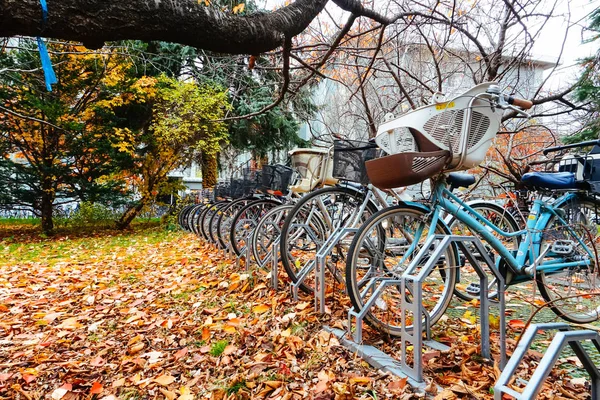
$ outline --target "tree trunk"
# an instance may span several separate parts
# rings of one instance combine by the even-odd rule
[[[215,186],[217,182],[218,175],[217,166],[218,168],[217,160],[217,156],[213,155],[203,154],[202,159],[202,184],[203,188],[211,188]]]
[[[48,2],[47,21],[42,21],[42,10],[39,0],[0,0],[0,37],[20,35],[49,37],[83,42],[89,48],[99,48],[107,41],[135,39],[147,41],[160,41],[175,42],[212,51],[241,54],[257,54],[274,49],[282,45],[286,36],[290,38],[303,31],[324,7],[328,0],[297,0],[291,4],[269,13],[260,12],[246,16],[235,15],[221,10],[214,6],[206,6],[204,1],[192,0],[129,0],[125,1],[109,0],[64,0]]]
[[[127,229],[135,218],[143,208],[145,203],[145,199],[141,199],[136,205],[129,208],[125,212],[117,222],[117,228],[121,230]]]
[[[53,212],[54,192],[52,186],[52,182],[46,176],[42,180],[41,210],[41,224],[43,233],[47,234],[51,234],[54,228],[53,221]]]

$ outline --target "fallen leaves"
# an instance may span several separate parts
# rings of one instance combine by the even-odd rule
[[[295,303],[287,291],[275,292],[270,289],[267,274],[260,271],[232,271],[232,262],[188,234],[143,232],[121,236],[83,240],[50,242],[36,261],[24,262],[14,259],[0,266],[0,339],[0,358],[19,367],[0,367],[0,398],[27,398],[23,393],[36,393],[45,398],[66,399],[95,396],[104,400],[131,398],[164,398],[170,400],[253,398],[301,399],[305,398],[347,400],[355,398],[414,398],[407,380],[380,373],[342,347],[337,337],[320,328],[323,320],[313,310],[313,302],[309,296]],[[449,327],[436,329],[439,339],[453,346],[449,353],[430,349],[422,354],[426,370],[444,389],[430,394],[430,398],[464,398],[469,390],[480,398],[490,398],[489,387],[495,379],[496,370],[479,359],[473,313],[464,312],[459,331]],[[349,300],[341,297],[327,300],[331,311],[325,324],[345,329]],[[584,387],[579,380],[569,382],[575,388]],[[393,353],[392,341],[384,350]],[[374,333],[366,327],[367,336]]]
[[[155,382],[163,386],[167,386],[174,382],[176,378],[170,375],[162,375],[152,380]]]
[[[270,306],[266,305],[262,304],[264,305],[258,305],[253,307],[252,310],[254,313],[258,314],[262,314],[270,310],[271,308]]]

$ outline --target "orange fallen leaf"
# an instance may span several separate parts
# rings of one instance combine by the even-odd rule
[[[395,380],[389,383],[387,387],[389,387],[387,388],[392,391],[403,390],[407,383],[407,378],[406,377],[398,380]]]
[[[176,352],[174,356],[175,360],[177,360],[185,356],[188,352],[188,348],[186,347],[183,348]]]
[[[523,328],[525,327],[525,323],[523,321],[515,319],[508,321],[508,326],[512,329],[518,329]]]
[[[349,379],[350,383],[356,383],[363,384],[371,382],[372,379],[368,377],[353,377]]]
[[[211,336],[210,331],[207,327],[204,327],[202,330],[202,340],[206,341],[211,338],[209,337]]]
[[[90,394],[100,394],[103,390],[103,385],[98,382],[94,382],[90,390]]]

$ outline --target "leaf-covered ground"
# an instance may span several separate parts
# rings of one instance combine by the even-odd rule
[[[453,345],[451,352],[425,352],[428,393],[415,395],[405,380],[379,372],[340,345],[336,338],[320,328],[324,325],[345,328],[348,301],[337,293],[328,300],[329,310],[325,315],[315,314],[309,297],[293,302],[286,290],[275,292],[269,288],[266,272],[236,269],[234,263],[190,234],[153,228],[126,233],[109,232],[72,238],[64,235],[42,240],[33,233],[3,234],[0,244],[0,399],[176,399],[185,400],[209,398],[332,399],[433,398],[437,399],[492,398],[491,388],[499,372],[496,367],[479,356],[477,327],[466,312],[477,307],[467,304],[461,318],[449,318],[436,327],[437,337]],[[557,370],[546,386],[543,398],[586,399],[584,383]],[[385,351],[396,352],[399,345],[368,332],[369,338]],[[527,374],[541,354],[532,352],[522,373]]]

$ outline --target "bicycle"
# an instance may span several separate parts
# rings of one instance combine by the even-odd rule
[[[377,153],[377,145],[373,143],[339,139],[334,141],[334,146],[328,150],[327,162],[321,166],[318,176],[333,185],[309,193],[302,197],[291,210],[287,211],[280,235],[280,253],[283,266],[292,283],[308,294],[315,291],[315,277],[309,274],[315,267],[315,258],[321,248],[330,249],[326,266],[327,274],[331,276],[343,286],[344,282],[343,271],[337,264],[345,262],[347,249],[350,242],[349,236],[359,225],[380,208],[388,206],[388,195],[399,201],[399,196],[391,191],[383,192],[368,184],[364,162],[375,157]]]
[[[374,185],[384,188],[403,186],[431,178],[432,193],[427,206],[420,204],[405,204],[379,211],[366,222],[355,236],[349,253],[346,274],[348,291],[354,308],[360,311],[370,296],[368,282],[399,277],[426,238],[433,233],[451,234],[440,217],[442,212],[450,214],[482,239],[500,256],[496,258],[498,269],[505,279],[507,286],[530,281],[536,282],[542,296],[558,316],[570,322],[585,323],[598,319],[600,308],[588,300],[600,293],[595,244],[597,240],[600,202],[589,194],[594,188],[576,181],[572,172],[524,174],[523,181],[527,187],[566,191],[551,204],[540,199],[534,200],[525,229],[512,232],[503,231],[451,192],[447,186],[457,180],[447,171],[467,169],[480,163],[499,128],[502,111],[509,109],[528,115],[516,106],[531,108],[531,102],[512,98],[503,94],[496,85],[486,83],[475,87],[449,102],[422,107],[380,127],[376,140],[389,155],[366,163],[368,173]],[[368,323],[393,335],[399,334],[399,296],[411,294],[401,293],[399,288],[391,286],[380,298],[380,303],[370,310],[366,318]],[[431,286],[425,303],[433,324],[442,316],[450,301],[458,270],[451,262],[453,254],[444,256],[445,264],[436,270],[446,277],[444,287]],[[407,244],[400,254],[390,250],[396,229],[389,229],[391,220],[410,212],[414,223],[408,235],[403,236]],[[394,149],[382,141],[398,134],[409,133],[413,149]],[[507,248],[494,234],[507,238],[523,237],[517,249]],[[368,264],[360,255],[371,255]],[[582,283],[586,284],[578,290],[573,286]],[[456,250],[450,245],[447,254]]]

